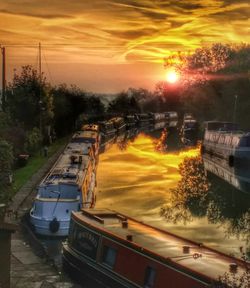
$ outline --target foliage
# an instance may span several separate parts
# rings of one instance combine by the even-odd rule
[[[137,101],[135,96],[131,95],[128,95],[131,93],[125,92],[121,92],[114,100],[109,103],[108,111],[109,113],[118,114],[122,114],[124,115],[129,114],[140,113],[140,109],[138,101]]]
[[[0,188],[1,186],[0,193],[0,203],[4,202],[5,204],[9,199],[11,190],[10,179],[10,178],[12,174],[11,170],[13,162],[13,155],[12,148],[10,144],[4,140],[0,140]]]
[[[33,154],[34,152],[38,151],[41,146],[42,142],[42,139],[41,134],[39,129],[35,127],[31,131],[27,132],[26,138],[24,146],[25,151],[29,154]]]
[[[10,123],[9,115],[7,113],[0,111],[0,135],[3,135],[6,130],[9,127]]]
[[[180,91],[179,87],[166,82],[158,82],[155,87],[154,96],[155,101],[159,102],[156,104],[158,108],[157,110],[158,112],[173,111],[179,111],[181,107],[180,106]]]
[[[87,113],[89,116],[89,117],[93,116],[98,117],[102,117],[102,116],[105,112],[105,107],[103,103],[102,103],[100,98],[94,95],[91,95],[87,97]]]
[[[198,155],[197,157],[185,158],[183,162],[179,166],[179,171],[181,178],[176,188],[172,189],[172,193],[171,206],[165,206],[161,208],[161,216],[163,216],[169,221],[176,223],[180,221],[185,223],[192,220],[192,215],[195,215],[199,217],[204,216],[205,211],[203,206],[206,206],[206,196],[209,190],[210,186],[205,175],[202,162],[202,158]]]
[[[230,121],[236,120],[242,128],[249,129],[249,117],[248,113],[250,106],[250,101],[248,93],[250,89],[250,81],[249,77],[250,65],[250,45],[245,44],[237,45],[230,45],[217,43],[209,47],[202,47],[189,54],[177,53],[165,59],[165,68],[174,67],[181,75],[181,82],[179,83],[180,99],[180,103],[184,111],[192,112],[200,121],[215,119],[219,120]],[[237,102],[235,105],[235,95],[237,95]]]
[[[14,192],[17,192],[29,179],[39,168],[47,162],[48,158],[43,156],[40,152],[33,154],[33,155],[29,160],[27,165],[18,169],[14,170],[13,174],[14,181],[13,188]],[[48,153],[48,157],[49,157],[58,151],[62,146],[66,144],[66,143],[69,139],[65,138],[61,138],[61,139],[54,142],[52,144],[49,148]]]
[[[58,136],[63,136],[68,134],[74,129],[76,120],[80,114],[86,111],[87,107],[87,102],[86,93],[82,91],[78,88],[74,86],[67,87],[66,83],[53,88],[52,91],[54,102],[54,125],[55,131]]]
[[[35,69],[28,65],[29,66],[23,66],[20,74],[15,73],[12,83],[8,85],[6,93],[7,97],[7,107],[13,122],[16,124],[22,125],[26,129],[31,129],[34,127],[40,127],[41,124],[44,128],[46,125],[50,125],[53,118],[53,114],[52,110],[53,106],[52,100],[53,101],[49,85],[46,81],[46,79],[43,74],[41,77]]]
[[[5,131],[3,134],[3,138],[7,141],[12,144],[13,148],[13,152],[15,156],[19,154],[25,153],[24,152],[24,145],[26,137],[26,133],[24,129],[18,125],[16,126],[9,126]]]
[[[223,180],[211,173],[207,172],[207,178],[205,175],[201,157],[196,157],[194,158],[186,158],[179,167],[180,173],[182,177],[175,189],[172,189],[171,200],[171,205],[166,205],[161,208],[161,214],[167,221],[175,223],[180,222],[187,223],[187,221],[192,221],[194,216],[199,217],[206,216],[209,222],[215,224],[223,225],[225,233],[228,237],[233,235],[245,240],[250,244],[250,236],[249,232],[250,226],[250,208],[249,210],[250,196],[246,193],[242,193]]]
[[[224,275],[220,276],[217,283],[212,284],[212,287],[215,288],[247,288],[249,287],[250,279],[250,269],[249,265],[246,264],[246,268],[244,272],[242,274],[230,273],[226,272]]]

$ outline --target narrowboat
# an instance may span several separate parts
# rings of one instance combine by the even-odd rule
[[[189,113],[188,113],[184,115],[183,121],[180,132],[181,140],[184,145],[188,145],[188,146],[197,144],[198,136],[198,124],[197,120],[193,118],[193,116]]]
[[[230,166],[234,166],[235,162],[241,162],[250,161],[250,133],[241,131],[235,129],[236,126],[229,124],[231,125],[224,124],[229,122],[217,122],[217,126],[216,130],[206,129],[205,132],[203,141],[202,146],[202,151],[220,158],[227,160]]]
[[[193,242],[156,228],[111,210],[83,209],[79,212],[72,212],[69,237],[67,241],[63,245],[63,266],[73,276],[74,274],[83,286],[88,277],[98,281],[104,287],[123,288],[121,287],[154,288],[183,288],[197,288],[210,287],[211,283],[218,280],[218,277],[229,271],[237,275],[241,275],[245,270],[245,262],[208,248],[200,243]]]
[[[170,112],[165,112],[166,122],[167,120],[168,127],[176,127],[178,124],[178,113],[174,111],[168,111]]]
[[[70,217],[72,211],[78,211],[83,207],[93,207],[95,202],[95,197],[94,192],[95,188],[96,162],[90,147],[84,155],[85,148],[77,149],[74,144],[69,144],[59,158],[53,167],[40,184],[38,188],[38,192],[30,212],[30,222],[35,233],[48,236],[67,236],[69,231]],[[87,144],[82,143],[81,147]]]
[[[206,153],[205,152],[202,156],[204,167],[206,173],[211,173],[216,176],[227,182],[234,187],[239,190],[246,193],[250,193],[250,163],[245,165],[240,164],[236,162],[234,166],[235,167],[230,167],[228,163],[229,162],[224,159],[218,158],[216,156],[212,156]]]
[[[115,118],[111,118],[110,121],[112,121],[117,134],[124,132],[126,129],[126,124],[123,117],[113,117]]]
[[[151,117],[150,113],[146,114],[146,113],[142,114],[136,114],[137,119],[138,123],[139,126],[141,127],[150,125],[152,117]]]
[[[100,133],[98,132],[93,131],[89,130],[84,130],[86,131],[77,131],[73,136],[69,144],[72,148],[74,144],[77,148],[78,146],[81,151],[82,149],[82,154],[86,154],[86,152],[87,150],[92,151],[93,149],[93,152],[96,158],[98,158],[101,139]]]
[[[100,131],[102,134],[102,139],[103,137],[106,138],[113,137],[116,133],[116,127],[115,129],[113,121],[109,120],[105,120],[107,121],[103,121],[99,122],[100,130]]]
[[[95,124],[85,124],[81,127],[81,131],[92,131],[98,133],[99,131],[99,127],[100,129],[99,125]]]
[[[126,129],[128,130],[135,127],[137,124],[137,120],[136,115],[126,115],[125,117]]]
[[[150,114],[152,123],[155,124],[157,123],[166,121],[166,117],[165,113],[148,113]]]

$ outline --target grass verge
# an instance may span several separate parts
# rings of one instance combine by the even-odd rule
[[[36,172],[46,163],[47,159],[51,156],[60,148],[67,143],[68,139],[67,137],[60,139],[53,143],[49,146],[48,155],[48,157],[44,157],[43,153],[38,152],[31,157],[30,158],[26,166],[14,170],[13,174],[14,178],[13,189],[13,195],[30,179],[32,175]]]

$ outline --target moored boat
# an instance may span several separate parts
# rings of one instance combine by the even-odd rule
[[[136,115],[126,115],[125,118],[126,128],[127,130],[133,128],[137,125],[137,120]]]
[[[124,132],[126,129],[126,124],[123,117],[113,117],[115,118],[111,118],[110,121],[112,121],[115,129],[116,129],[116,133],[119,133],[117,134]]]
[[[169,128],[170,127],[176,127],[178,124],[178,113],[174,111],[168,111],[170,112],[165,112],[165,117]]]
[[[102,138],[105,137],[103,138],[108,138],[114,136],[116,133],[116,129],[115,129],[113,121],[109,120],[105,120],[107,121],[103,121],[99,122],[100,130],[100,131],[102,134]]]
[[[158,229],[111,210],[83,209],[81,212],[72,212],[72,217],[68,242],[64,243],[63,248],[63,262],[64,268],[70,271],[72,275],[77,275],[79,280],[83,285],[86,276],[98,280],[105,287],[152,287],[159,288],[194,287],[198,288],[209,287],[213,281],[217,281],[218,277],[229,271],[240,276],[245,270],[245,262],[208,248],[204,246],[200,243],[196,243],[174,235],[165,231]]]
[[[136,114],[137,120],[137,122],[140,127],[147,126],[151,123],[152,119],[151,115],[149,114],[151,113],[144,113],[142,114]]]
[[[90,131],[80,132],[75,133],[71,141],[66,147],[64,151],[60,156],[55,164],[47,175],[41,182],[38,188],[38,192],[30,212],[30,221],[35,232],[38,234],[50,236],[68,236],[71,211],[78,211],[82,208],[93,207],[95,202],[95,196],[94,192],[96,183],[95,178],[98,159],[95,154],[94,146],[98,143],[92,140],[94,139],[85,133],[91,133]]]
[[[206,129],[205,131],[202,148],[202,151],[220,158],[227,160],[230,166],[234,166],[235,162],[242,163],[247,161],[250,162],[250,134],[242,131],[236,130],[237,126],[233,125],[232,123],[226,124],[230,122],[216,122],[216,130],[210,129]],[[213,127],[215,124],[213,122]]]
[[[184,145],[188,145],[188,146],[197,144],[198,136],[198,123],[191,113],[186,113],[185,115],[184,113],[183,121],[180,132],[181,140]]]
[[[237,189],[243,192],[250,193],[250,163],[247,165],[238,165],[238,163],[235,163],[234,167],[230,167],[228,161],[225,160],[220,158],[214,157],[206,153],[205,152],[202,156],[205,171],[213,174],[227,182],[233,186]]]

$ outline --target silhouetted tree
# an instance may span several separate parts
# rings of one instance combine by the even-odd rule
[[[12,172],[11,172],[13,161],[13,155],[12,148],[10,144],[4,140],[0,140],[0,188],[1,186],[0,193],[0,203],[5,203],[9,200],[10,196],[11,188],[10,183]]]
[[[52,89],[52,93],[54,101],[54,126],[56,134],[59,136],[67,135],[69,133],[75,128],[75,124],[77,119],[79,115],[87,110],[87,100],[86,93],[82,91],[75,86],[66,87],[68,86],[66,84],[62,84]]]
[[[140,109],[138,101],[137,101],[135,96],[131,95],[131,96],[126,92],[121,92],[114,100],[109,103],[108,110],[106,110],[110,113],[117,114],[122,114],[124,115],[138,113],[140,112]]]
[[[53,117],[53,101],[52,96],[50,92],[50,87],[45,78],[43,74],[41,77],[35,69],[28,65],[29,66],[23,66],[20,74],[15,73],[13,80],[7,87],[7,103],[8,111],[14,123],[18,123],[26,129],[32,129],[34,126],[39,128],[42,123],[42,127],[44,127],[51,124]]]

